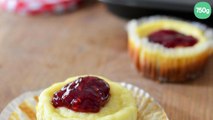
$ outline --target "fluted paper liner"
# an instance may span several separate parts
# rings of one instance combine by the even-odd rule
[[[0,115],[0,120],[36,120],[36,108],[35,110],[36,105],[38,102],[38,97],[42,90],[38,91],[25,93],[15,99],[10,103],[5,108]],[[133,92],[133,96],[134,96],[137,102],[138,112],[138,119],[136,120],[168,120],[168,118],[166,114],[160,105],[146,92],[144,90],[130,84],[125,83],[121,83],[121,85],[130,90]]]
[[[144,76],[160,82],[181,82],[186,81],[197,78],[202,72],[208,60],[213,54],[213,29],[199,23],[186,21],[180,19],[167,16],[160,16],[156,16],[144,17],[140,19],[136,20],[132,20],[127,24],[128,42],[128,47],[130,55],[136,67]],[[147,35],[151,31],[145,27],[142,30],[141,26],[146,26],[147,23],[151,23],[153,24],[161,20],[166,20],[170,21],[183,22],[182,24],[187,27],[188,23],[192,28],[196,28],[201,31],[202,35],[207,39],[203,42],[200,42],[191,47],[179,48],[170,49],[172,48],[167,48],[159,44],[154,44],[148,40]],[[190,31],[194,31],[196,30],[185,27],[186,32]],[[177,24],[176,27],[182,30],[184,29]],[[173,25],[173,22],[171,23],[164,23],[167,25]],[[141,37],[140,35],[141,32],[145,36]],[[159,29],[167,29],[163,27]],[[155,26],[159,26],[157,23]],[[198,36],[196,38],[200,40]]]

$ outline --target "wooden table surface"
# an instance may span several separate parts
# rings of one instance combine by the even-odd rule
[[[142,77],[136,70],[127,52],[127,35],[125,29],[126,21],[115,16],[108,12],[105,6],[101,4],[95,4],[80,9],[70,14],[58,15],[26,17],[0,12],[0,100],[0,111],[13,99],[24,92],[42,89],[47,87],[53,83],[62,81],[71,76],[83,74],[95,74],[102,75],[116,81],[124,81],[138,86],[151,94],[163,107],[171,120],[213,120],[213,59],[211,59],[202,77],[194,81],[183,84],[162,84],[154,82]]]

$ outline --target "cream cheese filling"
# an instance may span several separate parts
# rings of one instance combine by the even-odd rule
[[[58,83],[53,85],[42,92],[39,98],[39,102],[37,108],[37,114],[38,120],[136,120],[137,114],[136,102],[132,95],[131,91],[130,91],[116,83],[110,81],[105,78],[101,77],[98,77],[108,82],[110,86],[110,91],[111,97],[108,103],[97,113],[90,113],[76,112],[63,107],[59,108],[54,108],[51,102],[54,93],[59,90],[65,85],[70,82],[73,81],[79,77],[74,77],[69,79],[64,82]]]

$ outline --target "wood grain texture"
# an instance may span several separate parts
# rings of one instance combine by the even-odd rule
[[[56,82],[62,81],[71,76],[83,74],[96,74],[105,76],[116,81],[124,81],[136,85],[150,93],[163,107],[171,120],[213,120],[213,64],[213,59],[211,59],[202,77],[194,81],[183,84],[160,84],[144,78],[138,73],[133,65],[127,52],[127,37],[125,29],[126,21],[116,17],[109,13],[103,4],[96,4],[78,10],[70,14],[61,15],[37,16],[26,17],[0,12],[0,100],[0,111],[14,98],[24,92],[32,90],[36,90],[47,87]]]

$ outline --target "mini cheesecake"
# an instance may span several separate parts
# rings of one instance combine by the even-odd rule
[[[144,76],[160,82],[180,82],[196,78],[200,74],[212,53],[212,44],[213,36],[212,30],[200,24],[194,24],[180,20],[172,18],[160,16],[154,16],[152,17],[145,18],[138,20],[133,20],[129,22],[127,26],[128,36],[128,47],[130,55],[135,64],[137,68]]]
[[[76,76],[78,77],[73,77],[66,80],[65,82],[57,83],[44,90],[39,97],[39,102],[37,106],[37,120],[137,120],[137,111],[136,102],[131,92],[125,88],[120,85],[105,78],[98,76]]]

